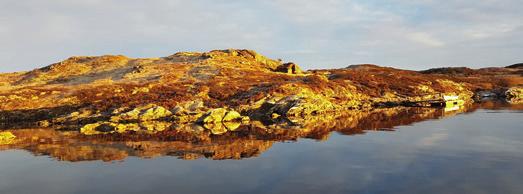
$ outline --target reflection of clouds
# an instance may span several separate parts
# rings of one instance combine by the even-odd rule
[[[523,142],[519,140],[512,140],[505,137],[485,136],[477,136],[479,137],[471,138],[469,142],[477,150],[486,151],[510,153],[514,152],[515,153],[519,153],[521,152],[521,148],[523,148]]]
[[[419,140],[418,144],[422,146],[433,146],[439,143],[448,139],[449,137],[449,136],[448,132],[439,132],[433,134],[428,137],[423,138],[420,140]]]

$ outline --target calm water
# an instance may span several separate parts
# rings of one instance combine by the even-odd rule
[[[0,151],[0,193],[193,193],[411,193],[523,193],[523,126],[521,120],[523,115],[521,110],[498,109],[494,110],[480,109],[471,112],[443,117],[431,118],[408,125],[396,126],[393,130],[373,131],[344,135],[339,131],[333,132],[321,141],[316,139],[300,138],[296,141],[266,141],[262,150],[256,149],[251,156],[242,150],[238,160],[212,160],[215,156],[203,157],[193,160],[182,160],[176,150],[154,152],[147,156],[136,157],[137,153],[127,150],[124,157],[115,157],[125,148],[123,144],[98,144],[81,142],[81,149],[111,148],[112,154],[90,151],[88,156],[68,156],[66,151],[39,147],[39,144],[29,144],[15,148],[6,148]],[[235,147],[223,149],[234,152]],[[249,146],[249,142],[239,142]]]

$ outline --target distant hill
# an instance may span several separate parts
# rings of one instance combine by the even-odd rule
[[[518,64],[514,64],[506,67],[507,68],[515,68],[522,69],[523,67],[523,63],[516,63]]]
[[[467,67],[443,67],[441,68],[436,68],[420,71],[420,73],[427,74],[450,74],[454,75],[461,74],[471,74],[475,73],[475,70],[472,69]]]

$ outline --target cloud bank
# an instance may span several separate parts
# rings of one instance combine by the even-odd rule
[[[523,11],[523,4],[518,0],[457,0],[444,2],[428,0],[411,1],[403,0],[327,0],[323,1],[279,0],[254,1],[226,0],[154,0],[148,1],[126,0],[89,0],[79,1],[57,0],[2,0],[0,4],[0,72],[28,70],[46,65],[74,55],[124,54],[130,57],[150,57],[165,56],[178,51],[202,51],[227,48],[247,48],[256,50],[270,57],[297,62],[306,69],[336,68],[358,63],[371,63],[409,69],[423,69],[439,66],[469,66],[473,67],[504,66],[523,61]]]

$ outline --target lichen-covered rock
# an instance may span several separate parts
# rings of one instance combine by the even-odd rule
[[[9,132],[0,132],[0,145],[2,145],[11,144],[14,140],[16,137],[13,133]]]
[[[94,123],[92,124],[88,124],[83,126],[80,130],[81,133],[87,135],[94,135],[102,133],[102,132],[96,129],[104,123]]]
[[[293,95],[284,98],[280,100],[273,104],[271,108],[265,113],[267,118],[273,117],[273,114],[287,116],[287,117],[309,115],[314,114],[318,114],[334,110],[337,108],[333,103],[326,99],[320,96],[314,95]]]
[[[138,120],[145,121],[156,120],[169,117],[173,115],[172,112],[161,106],[158,106],[154,104],[149,104],[144,106],[138,107],[132,110],[118,115],[112,116],[110,120],[113,122],[128,121],[134,121]]]
[[[228,110],[224,108],[216,108],[218,109],[213,109],[209,111],[200,118],[197,122],[203,123],[203,126],[211,131],[211,133],[218,135],[218,134],[222,134],[228,131],[234,131],[240,126],[242,122],[248,122],[250,117],[245,116],[241,116],[241,114],[236,111],[232,110]]]
[[[303,71],[301,69],[297,64],[293,63],[286,63],[277,67],[276,71],[289,74],[303,74]]]
[[[205,112],[205,109],[204,104],[202,100],[193,100],[191,101],[181,102],[175,107],[171,110],[172,114],[179,116],[190,114],[197,114],[203,112]]]
[[[216,108],[218,109],[213,109],[207,112],[200,120],[203,123],[221,123],[224,117],[227,113],[228,111],[224,108]]]
[[[242,120],[242,118],[241,114],[235,111],[231,110],[232,111],[228,111],[225,115],[222,120],[222,122],[228,122]]]
[[[219,135],[223,134],[227,132],[227,128],[221,123],[204,123],[203,126],[207,129],[213,134],[215,135]]]
[[[154,120],[171,116],[172,114],[171,112],[163,107],[159,106],[155,106],[157,107],[150,108],[146,110],[143,111],[140,115],[140,120],[148,121],[149,120]]]
[[[513,88],[509,88],[505,93],[505,95],[508,101],[512,103],[523,103],[523,87],[511,87]]]
[[[83,119],[94,118],[92,117],[100,116],[100,114],[98,114],[92,110],[86,109],[82,109],[77,111],[76,111],[64,116],[56,118],[52,120],[52,123],[60,123],[75,122],[79,121]],[[44,122],[40,123],[45,125],[46,123],[45,123]],[[50,123],[47,123],[48,124],[49,127]]]
[[[114,133],[124,133],[130,131],[138,131],[140,130],[140,126],[138,124],[132,123],[125,124],[108,122],[97,122],[99,123],[88,124],[81,128],[80,131],[82,134],[89,135],[107,134]]]
[[[124,113],[122,114],[116,115],[111,117],[110,119],[112,122],[116,122],[130,120],[139,120],[139,116],[141,112],[141,109],[137,108],[136,108],[132,110]]]
[[[237,122],[245,121],[249,121],[249,117],[245,116],[241,116],[241,114],[236,111],[223,108],[216,108],[218,109],[214,109],[210,110],[201,117],[199,118],[197,122],[204,123],[217,123],[228,122],[239,121]]]
[[[223,124],[225,128],[229,131],[234,131],[240,127],[241,126],[241,122],[234,121],[232,122],[224,122]]]
[[[166,122],[150,121],[146,121],[148,122],[143,122],[139,123],[139,126],[144,129],[148,131],[149,132],[155,132],[164,131],[170,128],[172,124],[173,123]]]

